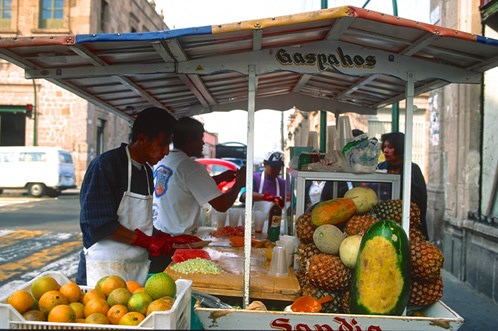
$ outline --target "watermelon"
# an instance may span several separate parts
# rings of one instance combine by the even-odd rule
[[[201,249],[176,249],[174,255],[172,256],[172,260],[174,263],[178,263],[186,261],[190,259],[200,258],[208,260],[211,260],[210,256],[205,250]]]

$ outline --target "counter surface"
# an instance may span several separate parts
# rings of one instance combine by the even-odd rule
[[[223,269],[223,273],[216,275],[202,274],[198,273],[194,274],[184,274],[173,271],[170,264],[165,271],[176,280],[179,279],[191,279],[193,282],[192,288],[196,290],[215,295],[243,297],[244,271],[244,247],[229,247],[228,240],[223,239],[219,240],[215,240],[208,246],[203,249],[209,253],[212,260],[216,262]],[[251,262],[250,297],[256,299],[267,299],[274,300],[293,301],[300,296],[300,287],[293,268],[289,266],[289,272],[287,276],[277,277],[269,275],[268,272],[270,262],[267,258],[267,248],[255,248],[253,247],[251,251]],[[213,238],[204,237],[202,238],[212,240]]]

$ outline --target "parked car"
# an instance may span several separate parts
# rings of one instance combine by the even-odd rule
[[[217,175],[225,171],[229,170],[236,171],[239,167],[234,163],[226,160],[213,158],[199,158],[195,160],[204,165],[211,176]],[[224,193],[228,191],[234,184],[236,180],[229,182],[222,182],[218,184],[219,189]]]
[[[221,159],[235,163],[237,166],[239,168],[245,165],[246,165],[246,159],[236,158],[226,158],[224,157]]]

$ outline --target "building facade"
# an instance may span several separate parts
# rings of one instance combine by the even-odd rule
[[[87,166],[91,160],[104,151],[117,147],[122,142],[128,142],[130,133],[130,125],[129,121],[99,108],[79,97],[45,80],[31,80],[25,79],[23,70],[13,64],[0,59],[0,145],[59,146],[71,152],[75,166],[77,186],[81,184]],[[167,30],[163,15],[156,12],[154,1],[140,0],[122,0],[118,1],[102,0],[2,0],[0,4],[0,37],[15,37],[69,34],[113,33]],[[31,117],[27,105],[33,105]]]
[[[433,219],[439,246],[443,248],[445,259],[444,268],[479,291],[498,302],[498,202],[497,192],[498,178],[498,149],[496,145],[498,134],[498,122],[496,118],[498,107],[496,92],[498,85],[498,68],[485,72],[481,85],[459,85],[453,84],[432,92],[429,104],[430,127],[429,146],[428,218]],[[498,39],[498,1],[460,0],[431,0],[431,23],[437,25]]]

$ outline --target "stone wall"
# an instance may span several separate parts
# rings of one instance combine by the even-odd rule
[[[482,170],[490,160],[482,156],[483,144],[490,139],[482,126],[483,115],[486,111],[485,107],[496,109],[496,99],[485,99],[483,105],[483,87],[479,85],[453,84],[432,93],[430,111],[431,124],[430,131],[430,181],[428,185],[428,217],[432,222],[435,241],[444,250],[445,262],[444,268],[454,274],[459,280],[467,282],[477,290],[497,301],[498,297],[497,279],[498,275],[498,225],[481,218],[481,206],[483,199],[489,199],[482,189],[482,184],[494,180]],[[482,34],[479,10],[479,0],[433,0],[431,4],[433,12],[441,12],[439,17],[433,17],[433,24],[477,34]],[[495,118],[486,124],[494,128],[498,125]]]

